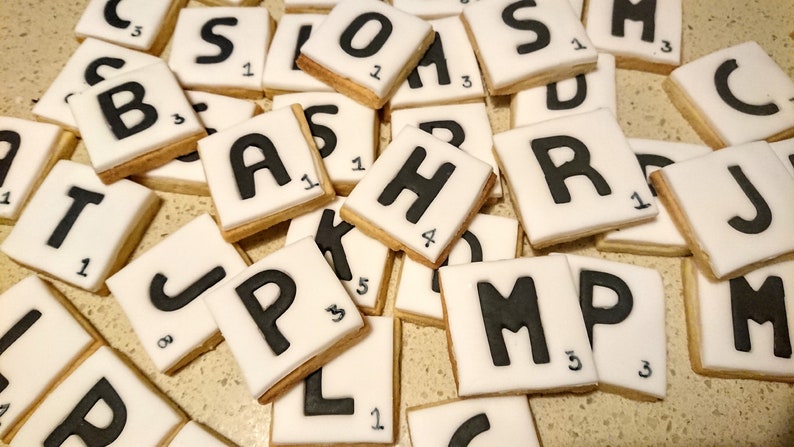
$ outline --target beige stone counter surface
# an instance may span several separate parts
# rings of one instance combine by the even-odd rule
[[[567,394],[529,398],[543,446],[704,446],[721,445],[794,446],[794,385],[751,380],[716,379],[693,374],[689,360],[679,259],[597,252],[592,238],[555,247],[547,251],[580,253],[655,268],[663,275],[666,299],[667,367],[668,378],[667,397],[660,402],[640,402],[600,391],[579,395]],[[225,341],[171,377],[156,372],[113,296],[101,297],[55,281],[54,285],[88,318],[111,344],[125,355],[192,418],[209,426],[241,446],[260,447],[269,445],[270,407],[259,405],[248,393],[237,365]],[[73,29],[88,0],[57,0],[43,1],[1,0],[0,5],[0,115],[34,119],[31,109],[78,45]],[[686,62],[726,46],[756,40],[787,73],[794,78],[794,2],[790,0],[752,0],[746,1],[684,0],[683,57]],[[405,408],[457,397],[443,330],[404,323],[403,330],[400,431],[397,446],[411,445],[404,413]],[[620,69],[617,73],[619,120],[626,136],[699,143],[699,137],[669,101],[661,86],[664,76]],[[158,192],[164,203],[131,257],[136,257],[213,205],[209,198]],[[286,223],[244,240],[241,246],[256,261],[283,245]],[[0,253],[0,293],[32,273]],[[493,129],[498,132],[508,129],[509,99],[501,97],[489,100]],[[391,315],[396,281],[401,263],[399,258],[394,267],[385,314]],[[487,208],[490,213],[513,216],[511,204],[505,199]],[[277,19],[284,12],[280,2],[267,0],[263,3]],[[82,142],[72,158],[83,163],[89,162]],[[6,238],[12,227],[0,225],[0,242]],[[524,257],[546,253],[534,253],[524,241]],[[259,101],[266,111],[271,107],[268,100]],[[382,135],[389,135],[387,124],[382,126]]]

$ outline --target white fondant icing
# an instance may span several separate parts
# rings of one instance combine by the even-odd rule
[[[786,167],[789,172],[794,176],[794,137],[789,139],[770,143],[770,145]]]
[[[108,0],[91,0],[75,26],[75,33],[79,38],[93,37],[115,43],[127,47],[144,51],[149,51],[163,29],[168,11],[176,0],[133,0],[117,1],[115,7],[111,9],[113,15],[108,16],[107,11]]]
[[[227,447],[229,446],[210,433],[198,423],[194,421],[189,421],[170,442],[167,447]]]
[[[312,10],[321,10],[326,11],[331,9],[338,4],[341,0],[283,0],[284,6],[287,12],[299,10],[299,11]]]
[[[481,0],[392,0],[392,4],[399,9],[427,20],[459,15],[467,5],[479,2]],[[581,17],[582,13],[584,0],[568,0],[574,10],[577,17]]]

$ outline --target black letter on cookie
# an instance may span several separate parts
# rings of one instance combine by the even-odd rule
[[[322,386],[322,367],[309,375],[304,381],[304,407],[303,411],[305,416],[340,415],[354,415],[354,399],[350,397],[329,399],[323,397]]]
[[[158,116],[157,110],[150,104],[142,102],[146,92],[144,86],[137,82],[132,81],[120,85],[99,94],[97,98],[105,120],[109,124],[116,139],[120,140],[138,133],[147,129],[156,123]],[[129,128],[122,118],[124,114],[134,110],[139,112],[142,116],[139,123]],[[132,99],[127,103],[119,107],[116,106],[113,100],[113,96],[123,92],[128,93],[132,95]]]
[[[567,100],[560,100],[558,95],[557,82],[552,83],[547,85],[546,105],[548,110],[568,110],[573,109],[581,105],[587,97],[587,83],[584,75],[580,74],[575,77],[577,88],[575,95],[571,98]]]
[[[446,129],[451,133],[451,137],[448,143],[459,148],[465,140],[466,136],[465,130],[463,128],[458,122],[451,120],[439,120],[419,123],[419,129],[440,139],[440,136],[434,133],[434,129]]]
[[[407,189],[417,194],[417,200],[411,205],[406,213],[406,219],[410,222],[416,224],[441,190],[456,168],[454,164],[447,162],[440,166],[430,179],[426,178],[418,174],[417,170],[426,156],[426,150],[422,147],[417,146],[395,177],[391,180],[377,199],[380,204],[385,206],[392,205],[403,190]]]
[[[467,447],[475,437],[491,428],[489,419],[485,413],[480,413],[468,419],[456,429],[448,444],[448,447]]]
[[[178,310],[189,304],[197,297],[222,280],[226,275],[224,268],[219,266],[212,269],[179,293],[173,296],[169,296],[164,290],[168,277],[161,273],[156,273],[150,284],[149,293],[152,304],[158,309],[165,312],[169,312]]]
[[[236,26],[239,20],[234,17],[222,17],[220,18],[213,18],[203,25],[201,29],[201,38],[206,41],[217,46],[220,50],[218,54],[210,56],[197,56],[195,60],[196,64],[208,64],[221,63],[230,57],[234,49],[234,43],[227,38],[214,32],[215,26]]]
[[[736,165],[728,166],[729,171],[752,204],[755,208],[756,212],[756,216],[751,220],[747,220],[739,216],[735,216],[728,220],[729,225],[736,230],[746,234],[758,234],[766,230],[770,225],[772,221],[772,213],[768,204],[759,192],[746,176],[740,166]]]
[[[369,12],[356,17],[345,30],[340,37],[340,46],[346,53],[354,57],[360,58],[364,58],[372,56],[380,50],[390,36],[393,30],[392,22],[385,16],[376,12]],[[380,25],[378,32],[368,44],[361,48],[354,48],[352,44],[353,40],[358,32],[370,21],[377,21]]]
[[[408,76],[408,81],[410,89],[417,89],[423,87],[423,83],[420,76],[418,67],[426,67],[432,65],[436,66],[438,85],[449,85],[451,81],[442,42],[439,33],[436,31],[434,40],[416,67]]]
[[[99,67],[107,66],[116,69],[121,69],[126,63],[123,59],[110,57],[101,57],[91,62],[86,68],[84,72],[84,78],[87,83],[92,86],[106,79],[98,73]]]
[[[335,227],[333,223],[335,215],[334,211],[329,209],[325,209],[322,214],[320,222],[318,226],[315,238],[316,243],[323,254],[330,252],[332,257],[332,262],[336,276],[341,280],[348,281],[352,279],[352,275],[344,248],[342,244],[342,237],[354,228],[352,224],[342,221]]]
[[[242,136],[233,143],[230,152],[230,161],[241,198],[245,200],[255,196],[256,188],[254,174],[261,169],[268,169],[280,187],[292,181],[284,165],[275,146],[269,138],[260,134],[253,133]],[[251,147],[258,148],[264,160],[249,166],[245,164],[244,153]]]
[[[661,168],[673,163],[673,160],[663,156],[655,154],[637,154],[636,156],[644,175],[647,179],[649,175],[648,170],[650,166]],[[653,196],[656,197],[657,195],[656,191],[651,182],[647,181],[649,187]]]
[[[544,364],[550,362],[548,350],[539,310],[537,293],[535,288],[534,281],[531,277],[519,277],[516,281],[512,290],[507,298],[503,297],[495,287],[490,283],[483,281],[477,283],[478,295],[493,364],[497,366],[505,366],[510,365],[510,360],[502,333],[503,328],[515,333],[523,327],[527,327],[530,338],[533,361],[537,364]]]
[[[565,184],[565,179],[569,177],[584,175],[591,181],[599,195],[604,196],[611,194],[611,188],[602,176],[590,164],[590,153],[586,145],[579,140],[570,136],[560,135],[551,137],[539,138],[531,141],[531,147],[545,176],[551,194],[556,204],[571,202],[571,195]],[[574,153],[572,159],[557,167],[549,154],[550,150],[565,147],[571,149]]]
[[[758,105],[746,103],[735,96],[731,90],[728,82],[728,78],[732,72],[739,67],[735,59],[729,59],[721,64],[717,69],[714,75],[714,83],[718,94],[725,103],[732,108],[740,112],[751,115],[760,116],[767,116],[775,114],[779,111],[779,107],[773,102]]]
[[[478,238],[474,234],[467,230],[462,234],[462,239],[469,245],[471,256],[471,263],[483,261],[483,252],[481,244]],[[438,276],[438,269],[434,269],[431,281],[431,289],[436,293],[440,293],[440,288]],[[439,268],[448,265],[448,257],[441,265]]]
[[[57,249],[60,247],[84,208],[90,204],[99,205],[104,199],[104,194],[89,191],[76,186],[72,186],[67,195],[73,199],[73,201],[65,216],[61,220],[47,241],[47,245]]]
[[[647,42],[653,42],[655,34],[655,24],[656,0],[641,0],[637,3],[633,3],[629,0],[614,0],[613,5],[611,35],[618,37],[625,37],[625,21],[629,20],[642,22],[642,29],[641,40]]]
[[[620,278],[612,274],[600,271],[582,270],[580,275],[579,300],[591,347],[593,346],[593,327],[597,324],[617,324],[625,320],[631,313],[633,306],[633,295],[627,284]],[[594,291],[597,286],[604,287],[612,290],[617,295],[617,301],[615,305],[608,308],[593,306]]]
[[[127,407],[117,392],[107,379],[103,377],[88,391],[71,412],[50,434],[44,441],[43,447],[58,447],[62,445],[72,436],[77,436],[89,447],[102,447],[110,445],[120,436],[124,429],[127,421]],[[100,400],[104,401],[107,406],[112,412],[112,419],[106,427],[97,427],[87,420],[87,416]]]
[[[792,350],[785,299],[785,293],[783,281],[779,276],[771,276],[766,278],[761,287],[756,292],[744,277],[735,278],[730,280],[730,288],[735,349],[744,352],[748,352],[752,350],[748,324],[748,320],[752,320],[758,324],[772,322],[773,332],[774,356],[781,358],[791,358]]]
[[[277,319],[287,311],[295,299],[297,287],[293,279],[286,273],[276,270],[266,270],[257,273],[246,280],[235,288],[237,294],[256,323],[265,340],[276,355],[280,355],[289,348],[290,343],[279,330],[276,324]],[[269,284],[274,284],[279,290],[278,298],[264,310],[255,295],[255,291]]]
[[[301,49],[310,36],[313,28],[313,26],[309,24],[310,25],[302,25],[299,29],[294,55],[293,57],[292,70],[300,70],[297,64],[297,60],[300,54]]]
[[[11,130],[0,130],[0,143],[6,142],[9,146],[5,156],[0,161],[0,187],[4,184],[5,180],[21,144],[21,137],[19,133]]]
[[[338,140],[336,135],[332,129],[326,126],[313,122],[312,118],[316,114],[329,114],[334,115],[338,114],[339,108],[335,105],[330,104],[326,105],[318,105],[309,107],[304,110],[304,114],[308,122],[312,136],[321,139],[323,143],[322,147],[317,146],[322,159],[332,154],[337,145]]]
[[[131,22],[127,20],[123,19],[118,16],[117,10],[118,4],[123,0],[108,0],[104,8],[103,14],[106,22],[110,25],[116,28],[121,29],[125,29],[129,26]]]
[[[519,30],[533,31],[537,36],[535,41],[530,43],[521,44],[516,47],[518,54],[527,54],[547,47],[550,43],[550,32],[548,27],[543,23],[539,21],[530,19],[517,19],[515,15],[517,11],[522,8],[537,6],[534,0],[521,0],[507,6],[502,13],[502,18],[503,22],[512,28]]]
[[[0,338],[0,356],[22,336],[42,316],[40,311],[34,309],[29,311],[4,334]],[[9,381],[0,372],[0,394],[9,385]]]

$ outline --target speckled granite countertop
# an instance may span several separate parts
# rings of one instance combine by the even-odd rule
[[[596,252],[591,238],[580,242],[554,247],[554,251],[581,253],[655,268],[663,274],[666,291],[666,325],[668,340],[668,392],[665,400],[647,404],[604,392],[529,398],[544,446],[731,445],[794,446],[794,385],[761,381],[716,379],[695,375],[690,368],[678,258],[660,258]],[[155,372],[114,297],[98,297],[58,282],[54,283],[118,350],[129,356],[146,375],[193,418],[208,425],[241,446],[259,447],[268,445],[271,407],[259,405],[250,397],[226,342],[171,377]],[[31,108],[78,45],[73,30],[87,0],[40,2],[4,0],[0,11],[0,115],[33,119]],[[743,2],[712,0],[684,1],[684,62],[746,40],[756,40],[788,74],[794,78],[794,41],[789,35],[794,29],[794,4],[789,0],[758,0]],[[618,69],[618,117],[626,136],[700,143],[698,136],[670,103],[661,88],[662,76]],[[403,329],[401,409],[457,396],[443,330],[405,323]],[[210,198],[162,193],[163,205],[133,256],[137,256],[211,206]],[[287,226],[283,224],[242,242],[242,247],[255,261],[282,246]],[[0,292],[31,274],[0,253]],[[508,129],[508,98],[492,100],[492,124],[496,132]],[[491,213],[513,216],[510,204],[503,201],[488,208]],[[397,260],[385,313],[391,315],[396,277],[401,263]],[[403,410],[398,445],[410,446]],[[276,18],[283,14],[278,2],[263,2]],[[87,164],[88,160],[82,142],[72,158]],[[12,227],[0,225],[0,241],[7,236]],[[524,256],[534,254],[525,241]],[[269,101],[260,101],[267,111],[270,107]]]

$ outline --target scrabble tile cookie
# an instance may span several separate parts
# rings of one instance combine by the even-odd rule
[[[5,254],[18,263],[87,291],[105,293],[104,280],[120,268],[137,244],[159,207],[160,200],[154,192],[131,181],[121,180],[111,185],[104,185],[89,166],[62,159],[55,165],[31,200],[0,248]]]
[[[270,46],[265,63],[262,78],[262,87],[267,97],[271,98],[275,95],[289,93],[304,92],[333,91],[331,87],[301,70],[297,65],[297,59],[303,45],[321,22],[325,19],[326,15],[322,14],[284,14],[279,21]]]
[[[380,124],[377,111],[364,106],[339,93],[333,92],[308,92],[274,96],[273,101],[273,109],[285,107],[294,104],[299,104],[302,108],[312,135],[328,175],[337,193],[346,196],[368,171],[375,159],[379,143],[379,132]]]
[[[654,269],[596,258],[576,255],[555,255],[566,257],[572,273],[575,287],[579,292],[579,301],[598,373],[599,389],[639,400],[650,400],[663,399],[666,395],[666,384],[665,293],[661,275]]]
[[[707,155],[669,165],[650,174],[653,185],[691,249],[701,271],[717,279],[733,278],[794,252],[794,188],[794,178],[788,172],[767,142],[754,142],[719,150]]]
[[[271,19],[267,9],[259,6],[239,7],[230,6],[207,8],[185,8],[180,11],[175,30],[168,64],[183,87],[232,96],[248,98],[262,98],[261,80],[271,34]]]
[[[462,17],[482,70],[489,95],[511,94],[531,87],[544,85],[584,73],[595,68],[597,52],[587,35],[583,26],[568,2],[563,1],[501,0],[490,0],[472,4],[463,10]]]
[[[434,37],[431,26],[425,21],[397,9],[387,3],[376,0],[344,0],[334,7],[327,17],[317,28],[302,47],[297,63],[302,70],[355,100],[373,109],[379,109],[389,100],[416,65],[432,42]]]
[[[525,396],[498,396],[453,400],[409,408],[407,414],[410,437],[412,446],[419,447],[481,445],[489,445],[505,447],[540,447],[540,443],[529,403]]]
[[[713,148],[738,145],[756,140],[776,141],[794,136],[794,108],[791,103],[794,98],[794,83],[780,66],[755,42],[751,41],[719,50],[683,65],[672,72],[662,85],[673,103],[705,142]]]
[[[108,78],[122,74],[160,61],[158,57],[93,38],[86,38],[70,57],[55,79],[34,105],[32,112],[40,120],[56,124],[74,133],[79,133],[77,126],[68,103],[68,98],[75,93],[79,93],[90,87]]]
[[[17,118],[0,116],[0,188],[0,224],[11,224],[17,219],[27,201],[57,160],[70,157],[77,143],[75,136],[71,132],[63,131],[60,127],[46,123],[40,123]]]
[[[128,318],[144,349],[160,372],[172,374],[205,352],[214,348],[221,340],[217,325],[203,300],[212,290],[225,280],[241,272],[247,265],[245,257],[232,245],[224,241],[214,220],[207,214],[203,214],[179,229],[127,265],[107,280],[107,285]]]
[[[132,177],[136,181],[155,190],[196,195],[209,195],[209,190],[203,165],[200,160],[196,145],[196,151],[178,157],[162,166]],[[196,112],[208,135],[215,133],[247,120],[260,113],[261,110],[257,104],[251,101],[200,91],[184,91],[195,112]]]
[[[40,404],[11,441],[10,447],[66,445],[79,438],[84,445],[160,445],[185,422],[185,415],[125,359],[111,348],[104,345],[86,359],[80,366],[60,383]]]
[[[455,265],[473,262],[489,261],[515,258],[521,253],[521,234],[518,223],[514,218],[484,214],[477,214],[461,238],[454,244],[449,256],[442,265]],[[444,324],[437,269],[432,269],[408,258],[403,258],[395,299],[394,312],[396,316],[417,324],[428,325],[444,328]]]
[[[166,447],[233,447],[233,444],[199,423],[194,421],[189,421],[183,426]]]
[[[535,87],[520,91],[511,97],[510,109],[511,127],[520,127],[564,116],[593,111],[604,107],[617,116],[616,96],[615,57],[606,53],[599,53],[596,68],[590,72],[542,86]]]
[[[476,57],[462,22],[458,16],[430,21],[435,34],[433,43],[390,100],[389,105],[391,110],[437,104],[446,104],[484,99],[485,93]]]
[[[294,13],[321,13],[326,14],[341,1],[339,0],[283,0],[284,7],[287,14]]]
[[[240,368],[251,395],[262,404],[268,403],[354,344],[369,332],[369,327],[313,240],[307,237],[276,251],[250,266],[241,273],[222,284],[205,299]]]
[[[7,443],[21,420],[59,379],[67,374],[69,369],[101,344],[101,337],[79,314],[62,295],[35,275],[31,275],[0,294],[0,363],[2,367],[0,374],[0,439]]]
[[[393,252],[380,242],[368,236],[349,223],[342,220],[339,211],[344,201],[344,197],[336,197],[333,202],[326,206],[292,219],[286,237],[286,245],[307,237],[313,238],[356,305],[364,312],[371,315],[380,315],[384,308],[394,256]]]
[[[685,258],[683,266],[684,291],[689,339],[689,351],[693,370],[699,374],[727,378],[746,378],[787,382],[794,382],[794,359],[792,355],[792,342],[794,334],[794,288],[794,261],[785,261],[755,270],[745,275],[728,280],[716,281],[703,274],[692,260]]]
[[[207,137],[199,141],[199,151],[224,238],[231,243],[330,202],[334,196],[334,192],[300,106],[295,105],[262,114],[237,125]]]
[[[686,241],[678,230],[664,204],[659,204],[658,209],[659,213],[655,218],[647,222],[621,228],[597,235],[596,246],[600,251],[625,252],[643,255],[666,256],[686,256],[691,254]],[[673,163],[711,153],[711,149],[703,145],[643,139],[629,139],[629,144],[635,153],[646,178],[655,170]],[[651,186],[651,193],[656,198],[656,190]]]
[[[636,157],[630,148],[614,116],[608,110],[600,109],[595,111],[546,121],[494,135],[495,153],[503,174],[511,191],[510,197],[531,245],[540,248],[602,232],[607,230],[650,219],[657,214],[657,206]]]
[[[459,396],[463,397],[490,393],[511,394],[544,393],[566,391],[583,391],[592,389],[598,379],[587,332],[567,261],[563,256],[544,256],[441,267],[439,271],[440,288],[444,307],[449,352]]]
[[[342,218],[394,250],[403,251],[411,258],[429,267],[436,268],[442,263],[451,249],[453,242],[462,235],[471,220],[485,201],[495,179],[495,174],[488,164],[417,128],[408,126],[394,139],[376,161],[368,173],[353,190],[341,209]]]
[[[207,135],[205,130],[173,75],[163,61],[103,81],[80,93],[70,96],[68,100],[93,166],[103,183],[109,183],[162,165],[174,158],[190,152],[198,139]]]
[[[291,445],[392,445],[398,436],[399,400],[399,370],[401,327],[399,320],[389,317],[367,317],[371,331],[363,340],[311,374],[282,396],[275,400],[273,405],[270,444],[274,446]]]
[[[465,104],[455,104],[406,109],[392,112],[391,135],[396,136],[405,127],[409,125],[420,129],[457,147],[467,153],[491,165],[496,177],[493,188],[489,191],[489,199],[497,199],[503,196],[500,171],[493,153],[493,136],[486,106],[484,102],[476,102]]]
[[[616,55],[617,67],[667,74],[681,63],[682,31],[682,0],[644,0],[640,1],[622,0],[589,0],[586,17],[586,31],[592,42],[599,51]]]
[[[771,143],[769,144],[792,175],[794,177],[794,138]]]
[[[100,39],[130,48],[157,55],[161,53],[171,36],[178,11],[186,4],[186,0],[90,0],[75,27],[75,32],[79,40],[91,37]]]

